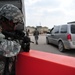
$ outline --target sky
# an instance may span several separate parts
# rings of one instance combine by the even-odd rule
[[[33,27],[39,26],[43,26],[44,27],[45,26],[49,28],[51,28],[55,25],[59,25],[66,24],[68,22],[75,21],[75,0],[24,0],[25,2],[25,8],[26,22],[26,26],[35,26]]]

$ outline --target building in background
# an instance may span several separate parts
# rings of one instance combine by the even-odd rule
[[[46,33],[49,29],[48,28],[48,27],[37,26],[36,28],[37,28],[40,34]],[[35,27],[27,26],[26,29],[31,31],[29,32],[32,33],[33,33],[35,29]]]
[[[31,34],[34,32],[35,28],[33,27],[27,26],[26,29],[30,31],[28,32]]]

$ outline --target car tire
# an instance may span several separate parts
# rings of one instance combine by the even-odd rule
[[[59,41],[58,44],[58,48],[60,52],[64,52],[65,50],[64,46],[62,41]]]
[[[49,44],[48,38],[46,38],[46,43]]]

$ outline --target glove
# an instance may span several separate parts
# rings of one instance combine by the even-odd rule
[[[25,43],[30,43],[30,38],[28,36],[24,36],[23,41]]]

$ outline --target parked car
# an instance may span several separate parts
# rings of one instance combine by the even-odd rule
[[[71,49],[75,49],[75,24],[64,24],[66,25],[62,25],[54,26],[51,30],[46,37],[46,40],[47,44],[51,44],[50,43],[58,46],[59,51],[63,52],[63,51]]]

